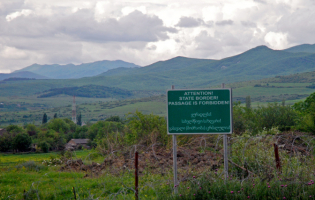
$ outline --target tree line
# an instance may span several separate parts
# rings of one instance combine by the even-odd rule
[[[66,143],[72,139],[90,139],[89,145],[94,148],[103,153],[107,153],[115,147],[122,147],[130,145],[141,144],[146,145],[159,144],[165,146],[171,146],[171,138],[167,133],[167,127],[166,118],[151,114],[146,114],[136,111],[137,112],[127,114],[124,120],[118,116],[113,116],[103,121],[99,121],[94,124],[88,124],[83,126],[76,124],[69,119],[64,119],[58,118],[56,113],[53,119],[47,121],[47,115],[43,114],[43,122],[41,126],[36,126],[33,124],[28,124],[23,126],[13,125],[6,126],[6,133],[2,133],[0,137],[0,151],[4,152],[9,151],[28,151],[32,148],[36,151],[41,152],[56,151],[64,149]],[[233,105],[233,130],[235,135],[240,135],[245,134],[256,135],[264,131],[268,134],[276,134],[273,130],[277,129],[279,132],[291,130],[299,130],[315,134],[315,92],[304,100],[291,106],[285,105],[285,100],[281,103],[271,103],[266,106],[260,106],[252,109],[249,95],[246,99],[246,105],[242,106],[239,101]],[[179,136],[180,141],[188,141],[190,136]]]
[[[85,85],[87,86],[75,87],[70,87],[56,88],[44,91],[43,94],[39,95],[38,98],[45,98],[54,96],[62,94],[66,94],[66,95],[82,97],[95,98],[106,98],[115,97],[124,98],[129,97],[133,95],[130,91],[118,88],[95,85]]]

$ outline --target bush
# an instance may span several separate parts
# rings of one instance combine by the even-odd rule
[[[298,114],[294,109],[289,106],[283,106],[277,103],[272,103],[274,104],[268,104],[268,106],[266,107],[260,107],[255,110],[256,120],[256,124],[260,129],[265,128],[269,130],[273,127],[278,127],[280,131],[284,131],[288,127],[294,126],[296,123],[296,119],[298,118]]]
[[[167,145],[169,141],[170,137],[169,138],[167,134],[166,119],[163,117],[158,116],[152,114],[146,115],[138,111],[134,112],[136,113],[129,113],[128,122],[128,127],[130,131],[127,132],[125,138],[127,143],[130,144],[135,144],[140,142],[148,144],[160,143],[163,145]]]
[[[122,122],[122,119],[118,116],[112,116],[108,118],[104,121],[118,122]]]
[[[106,137],[110,134],[114,132],[122,132],[124,128],[124,126],[122,123],[118,122],[100,121],[99,121],[91,126],[90,127],[88,131],[88,138],[93,141],[96,137],[101,138]]]
[[[16,135],[13,139],[12,145],[14,150],[15,149],[16,149],[20,151],[24,151],[28,150],[31,144],[31,139],[29,135],[25,133],[23,133]]]
[[[28,124],[26,127],[26,129],[27,133],[31,136],[35,135],[39,132],[38,131],[37,127],[33,124]]]
[[[299,102],[294,104],[293,107],[293,108],[299,112],[300,116],[301,117],[297,120],[298,122],[297,128],[302,131],[305,131],[315,133],[315,92],[308,97],[306,99],[304,102]]]
[[[45,153],[48,153],[50,145],[45,141],[41,141],[38,146],[39,146],[41,150]]]
[[[234,133],[239,134],[244,133],[246,130],[252,134],[256,134],[263,130],[269,130],[274,127],[278,127],[279,131],[284,131],[289,129],[292,127],[296,126],[297,122],[299,118],[298,112],[288,105],[289,106],[284,106],[277,103],[268,104],[267,106],[262,106],[255,109],[243,107],[238,103],[236,103],[233,108],[233,123]]]

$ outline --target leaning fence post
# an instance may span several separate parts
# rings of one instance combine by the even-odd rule
[[[278,146],[275,142],[274,144],[274,150],[275,154],[276,168],[279,170],[277,171],[281,171],[281,164],[279,156],[278,147]]]
[[[138,200],[138,153],[136,150],[135,155],[135,200]]]

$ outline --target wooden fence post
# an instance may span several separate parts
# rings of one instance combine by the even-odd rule
[[[280,173],[281,171],[281,164],[279,156],[278,147],[278,146],[275,142],[274,144],[274,150],[275,154],[276,168],[277,168]]]
[[[136,150],[135,155],[135,200],[138,200],[138,153]]]

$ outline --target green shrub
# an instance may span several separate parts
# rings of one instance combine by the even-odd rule
[[[48,153],[50,145],[45,141],[41,141],[38,146],[39,146],[41,150],[45,153]]]
[[[300,117],[297,111],[292,108],[293,107],[288,106],[284,106],[280,104],[276,103],[271,103],[266,106],[260,106],[255,109],[243,107],[238,103],[236,103],[233,108],[233,123],[234,133],[241,134],[247,131],[254,135],[263,130],[269,130],[273,127],[278,127],[279,131],[284,131],[289,129],[297,125],[297,121],[298,121]]]
[[[138,111],[134,112],[136,113],[129,113],[128,118],[128,127],[130,131],[126,132],[125,139],[128,144],[135,144],[140,142],[148,144],[152,144],[159,143],[163,145],[167,145],[170,139],[171,138],[167,135],[166,118],[151,114],[147,115],[146,115]]]

